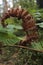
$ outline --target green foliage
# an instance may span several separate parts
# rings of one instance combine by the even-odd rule
[[[3,28],[0,24],[0,42],[4,43],[6,45],[10,45],[8,44],[12,45],[20,41],[21,40],[23,39],[15,35],[14,34],[15,29],[14,28],[16,28],[17,29],[16,25],[15,27],[13,26],[15,25],[8,25],[7,28]]]

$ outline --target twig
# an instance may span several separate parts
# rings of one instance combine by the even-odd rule
[[[8,46],[8,47],[16,47],[26,49],[33,51],[39,52],[43,53],[43,50],[39,50],[27,47],[25,46],[16,45],[12,46]],[[7,47],[7,46],[3,46],[3,47]]]

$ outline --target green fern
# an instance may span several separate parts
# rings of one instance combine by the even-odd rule
[[[20,41],[22,39],[13,34],[14,33],[14,29],[11,27],[3,28],[0,24],[0,42],[4,43],[6,45],[12,45]]]

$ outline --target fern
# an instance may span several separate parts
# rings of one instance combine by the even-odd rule
[[[15,36],[17,35],[12,34],[14,33],[14,28],[12,24],[11,28],[9,24],[9,27],[5,28],[3,28],[0,24],[0,42],[4,43],[6,45],[12,45],[20,41],[21,39],[22,38]]]

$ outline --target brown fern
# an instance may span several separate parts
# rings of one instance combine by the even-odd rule
[[[7,11],[3,16],[1,22],[2,26],[5,27],[9,24],[5,24],[4,20],[5,22],[5,19],[10,18],[10,16],[15,17],[19,18],[17,19],[22,19],[23,22],[22,23],[23,29],[26,33],[26,39],[25,40],[20,42],[20,44],[26,45],[25,44],[27,43],[24,43],[28,41],[30,44],[32,40],[33,41],[37,39],[38,37],[37,28],[35,24],[37,23],[35,22],[33,16],[32,18],[32,14],[31,16],[27,11],[23,9],[15,8],[13,9],[12,7],[12,9]],[[30,32],[30,33],[29,34],[29,32]]]

